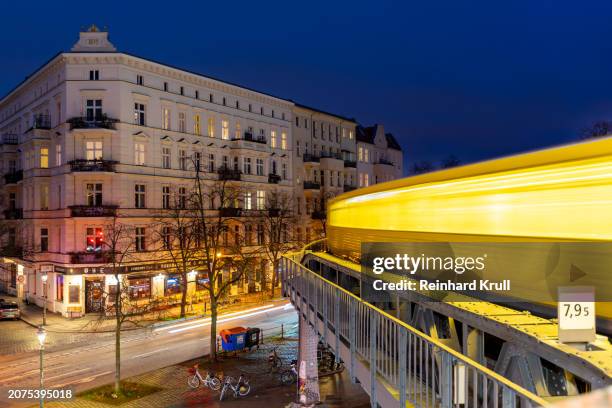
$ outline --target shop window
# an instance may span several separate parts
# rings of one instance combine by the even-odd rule
[[[180,293],[181,291],[181,287],[180,276],[178,275],[171,275],[166,278],[165,285],[165,296],[168,296]]]
[[[134,300],[143,299],[148,299],[151,294],[151,278],[136,278],[134,279],[128,279],[128,291],[130,299]]]
[[[80,303],[80,286],[78,285],[69,285],[69,303]]]

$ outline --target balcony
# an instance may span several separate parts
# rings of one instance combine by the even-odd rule
[[[7,133],[5,134],[3,134],[1,138],[1,143],[4,144],[11,144],[15,145],[18,144],[18,140],[19,138],[17,134]]]
[[[69,162],[71,171],[76,172],[115,172],[115,167],[116,161],[100,160],[93,160],[77,159]]]
[[[3,211],[5,219],[10,220],[14,220],[23,219],[23,209],[19,208],[15,208],[11,209],[7,209]]]
[[[270,208],[266,211],[268,212],[268,216],[272,218],[279,217],[280,217],[282,213],[280,208]]]
[[[242,174],[240,170],[228,168],[226,167],[220,167],[217,172],[219,176],[219,180],[223,180],[228,181],[228,180],[239,181],[241,180],[241,174]]]
[[[321,152],[320,158],[322,159],[326,158],[330,158],[338,160],[342,160],[342,158],[341,154],[337,153],[327,152]]]
[[[344,160],[344,167],[351,168],[356,168],[357,166],[357,162],[353,160]]]
[[[119,206],[113,205],[87,206],[82,205],[75,205],[67,207],[71,209],[71,217],[112,217],[116,215],[116,211]]]
[[[21,258],[23,255],[23,248],[13,245],[8,245],[0,249],[0,256],[6,257]]]
[[[314,210],[316,211],[312,212],[311,217],[313,220],[325,220],[326,218],[326,212],[323,210]]]
[[[356,187],[351,185],[346,185],[346,183],[343,187],[343,191],[345,192],[349,192],[352,191],[356,189]]]
[[[281,176],[276,174],[270,173],[268,176],[268,183],[277,184],[281,181]]]
[[[219,215],[222,217],[240,217],[241,215],[241,210],[240,208],[232,207],[222,207],[220,208],[219,209]]]
[[[265,144],[267,144],[267,140],[266,140],[265,136],[256,136],[254,135],[250,132],[244,132],[244,134],[242,138],[234,138],[230,139],[233,141],[237,140],[241,140],[258,143]]]
[[[13,184],[17,183],[23,179],[23,172],[22,170],[18,170],[4,175],[5,184]]]
[[[319,185],[321,184],[309,181],[304,181],[303,186],[304,189],[306,190],[310,189],[319,190],[321,186]]]
[[[377,163],[374,164],[378,164],[385,165],[394,166],[394,163],[386,159],[382,158],[380,158]]]
[[[75,117],[71,118],[67,121],[70,125],[70,130],[79,129],[109,129],[113,130],[116,129],[115,125],[118,121],[117,119],[109,118],[104,114],[97,118],[79,117]]]
[[[34,129],[51,129],[51,125],[50,116],[48,115],[42,114],[34,115],[32,127]]]
[[[108,263],[109,259],[108,255],[104,252],[74,252],[70,254],[70,262],[74,264],[91,264]]]
[[[303,156],[303,161],[304,163],[311,162],[316,163],[320,162],[320,157],[307,153],[306,152]]]

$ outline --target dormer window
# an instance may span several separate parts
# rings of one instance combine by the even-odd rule
[[[99,80],[99,70],[90,70],[89,73],[89,80]]]

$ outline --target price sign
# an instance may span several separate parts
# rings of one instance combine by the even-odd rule
[[[558,290],[559,295],[558,306],[558,321],[559,341],[565,343],[581,343],[595,341],[596,329],[595,294],[593,287],[560,287]]]

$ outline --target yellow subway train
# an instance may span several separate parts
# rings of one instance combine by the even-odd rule
[[[612,136],[443,170],[370,186],[338,196],[328,204],[326,225],[328,250],[334,255],[359,261],[362,242],[529,242],[533,241],[560,242],[612,242]],[[599,256],[599,272],[581,274],[578,283],[608,289],[612,280],[612,259]],[[528,292],[551,289],[534,287],[533,271],[517,270],[512,277],[512,296],[519,299]],[[598,302],[597,316],[609,322],[612,317],[612,302]]]

